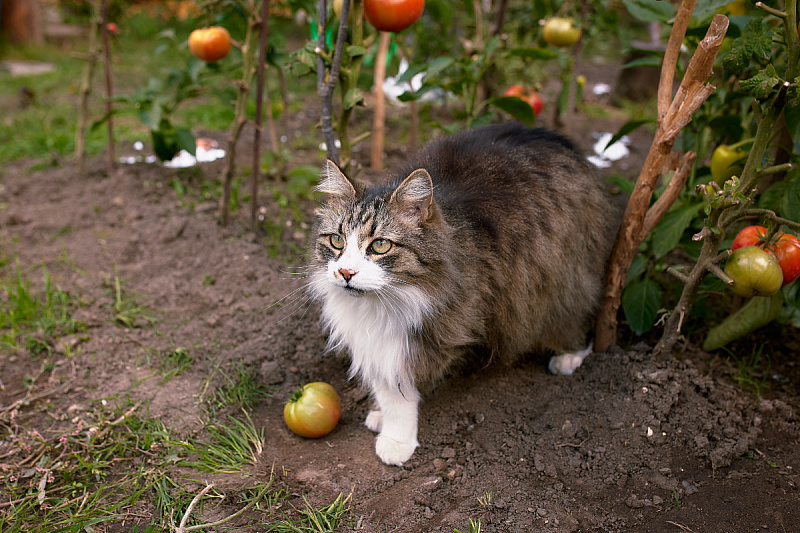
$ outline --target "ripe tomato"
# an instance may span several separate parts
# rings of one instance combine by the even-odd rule
[[[742,162],[747,158],[747,152],[742,151],[727,145],[719,145],[712,154],[710,165],[710,169],[713,180],[718,184],[721,185],[733,176],[740,176],[743,170]]]
[[[544,26],[543,35],[545,41],[552,46],[561,47],[569,47],[576,43],[580,38],[582,31],[580,28],[575,28],[571,20],[566,18],[556,18],[558,17],[547,20]]]
[[[300,387],[291,395],[284,408],[284,418],[287,425],[294,433],[300,436],[312,438],[318,438],[326,435],[334,429],[338,422],[341,411],[340,397],[332,386],[323,382],[314,382]]]
[[[525,87],[522,85],[516,84],[511,86],[505,91],[504,96],[509,97],[517,97],[528,103],[533,110],[535,115],[538,116],[543,108],[542,98],[533,90]]]
[[[783,282],[782,270],[774,256],[755,246],[748,246],[737,249],[733,252],[726,263],[724,272],[735,281],[731,288],[735,293],[745,297],[756,296],[770,296],[778,292]]]
[[[739,232],[733,242],[731,250],[749,246],[757,246],[767,251],[776,258],[783,273],[783,285],[789,284],[800,276],[800,242],[795,236],[784,233],[778,233],[777,238],[773,243],[769,244],[764,241],[768,231],[766,227],[754,225],[746,227]]]
[[[210,62],[215,62],[227,56],[230,50],[231,44],[231,38],[229,33],[224,27],[215,26],[207,28],[196,29],[189,36],[188,43],[190,51],[194,56],[203,61]]]
[[[364,12],[368,22],[379,31],[395,32],[399,32],[407,28],[417,21],[424,11],[425,0],[365,0],[364,5]]]

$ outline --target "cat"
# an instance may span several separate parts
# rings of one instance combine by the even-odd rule
[[[350,377],[359,376],[370,389],[376,406],[367,416],[365,425],[377,434],[375,451],[385,464],[403,465],[418,447],[418,409],[422,392],[429,391],[458,366],[480,354],[510,362],[525,353],[552,352],[550,372],[570,375],[591,351],[586,342],[603,286],[606,262],[616,231],[617,215],[603,185],[568,139],[543,129],[528,129],[517,123],[484,126],[432,142],[388,174],[383,185],[367,186],[350,179],[331,161],[326,161],[317,190],[324,193],[311,238],[310,296],[321,303],[321,322],[329,333],[329,349],[346,349],[351,357]]]

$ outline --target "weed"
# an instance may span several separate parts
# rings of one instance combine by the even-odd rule
[[[44,288],[42,293],[38,294],[31,289],[30,281],[24,277],[17,259],[15,274],[10,280],[0,280],[0,349],[16,350],[20,348],[20,341],[24,342],[25,348],[36,354],[54,351],[60,337],[86,330],[86,325],[82,322],[71,318],[71,313],[76,304],[68,294],[57,287],[53,286],[52,281],[44,265],[42,267]]]
[[[468,520],[468,529],[467,533],[481,533],[481,520],[474,520],[470,517]],[[456,533],[463,533],[457,528],[453,530]]]
[[[113,292],[114,300],[112,307],[115,323],[124,327],[133,329],[148,325],[153,326],[157,321],[153,311],[141,305],[136,301],[135,296],[122,289],[122,282],[115,267]]]
[[[754,347],[750,355],[746,357],[739,357],[729,351],[729,353],[737,363],[737,366],[733,376],[740,388],[744,390],[751,390],[756,393],[757,398],[761,398],[762,392],[769,387],[767,380],[769,373],[770,364],[769,357],[765,355],[766,365],[766,369],[759,375],[759,368],[762,362],[762,352],[765,345],[759,345],[758,347]]]
[[[673,503],[674,507],[679,508],[681,507],[681,504],[679,496],[677,489],[676,490],[673,486],[672,491],[673,499]]]
[[[492,493],[491,491],[487,491],[481,496],[477,497],[477,501],[483,508],[487,508],[492,505],[491,504],[492,500]]]
[[[180,374],[194,362],[194,360],[186,348],[178,347],[173,350],[165,352],[162,357],[161,366],[162,384],[168,381]]]
[[[234,473],[241,472],[246,465],[254,465],[261,453],[264,439],[263,429],[257,430],[248,415],[244,422],[232,417],[228,418],[230,425],[212,424],[205,427],[210,439],[205,441],[197,439],[185,440],[170,440],[169,445],[176,451],[191,454],[193,458],[178,461],[179,465],[193,468],[203,471],[217,473]]]
[[[221,371],[226,383],[212,393],[207,402],[207,407],[210,415],[215,418],[217,413],[224,409],[232,406],[245,409],[251,409],[258,399],[271,396],[268,388],[262,385],[256,380],[252,369],[246,368],[240,363],[236,368],[234,376],[230,376]]]
[[[332,503],[316,509],[304,497],[303,500],[305,505],[303,509],[298,510],[301,517],[299,520],[293,521],[288,518],[281,522],[271,524],[271,531],[279,533],[322,533],[335,532],[338,528],[346,514],[350,511],[349,504],[351,494],[345,497],[341,492]]]

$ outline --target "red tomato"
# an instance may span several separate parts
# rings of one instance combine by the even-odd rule
[[[215,62],[227,56],[230,50],[231,44],[231,38],[229,33],[224,27],[215,26],[207,28],[196,29],[189,36],[188,43],[190,51],[194,56],[203,61],[210,62]]]
[[[116,35],[118,32],[118,28],[117,24],[113,22],[109,22],[106,26],[109,33]]]
[[[734,282],[730,289],[735,293],[745,297],[758,296],[771,296],[778,292],[783,281],[781,268],[774,256],[755,246],[746,246],[738,249],[732,253],[725,265],[724,271]]]
[[[754,225],[746,227],[739,232],[733,242],[731,249],[733,251],[743,247],[752,246],[757,246],[767,251],[777,259],[783,274],[783,284],[785,285],[800,277],[800,242],[795,236],[784,233],[779,233],[776,240],[771,244],[764,243],[764,239],[768,232],[766,227]]]
[[[407,28],[417,21],[422,14],[424,9],[424,0],[365,0],[364,5],[364,12],[367,19],[372,26],[381,31],[394,32],[399,32]]]
[[[535,115],[538,116],[542,110],[543,106],[541,97],[533,90],[525,87],[522,85],[516,84],[511,86],[505,91],[504,96],[509,97],[516,96],[529,104],[533,110]]]
[[[340,417],[341,407],[339,396],[331,385],[321,382],[314,382],[300,387],[291,395],[284,408],[284,418],[290,430],[300,436],[312,438],[318,438],[329,434],[336,426]]]

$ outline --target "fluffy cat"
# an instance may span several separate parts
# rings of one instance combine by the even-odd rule
[[[617,212],[588,163],[565,138],[541,129],[527,129],[515,123],[478,128],[430,143],[400,167],[388,173],[384,185],[366,186],[349,179],[329,160],[317,189],[326,195],[317,215],[311,253],[310,292],[322,304],[322,323],[329,332],[329,348],[347,350],[351,357],[351,377],[359,376],[370,388],[377,407],[366,416],[366,427],[378,433],[375,452],[385,464],[402,465],[416,449],[420,391],[429,390],[456,366],[481,355],[508,361],[528,352],[553,352],[549,368],[554,373],[571,374],[588,354],[587,337],[602,289],[606,262],[616,231]]]

